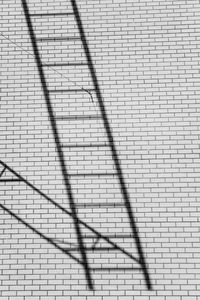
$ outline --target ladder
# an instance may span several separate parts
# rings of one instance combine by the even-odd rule
[[[93,272],[128,270],[140,270],[143,274],[146,286],[150,290],[152,287],[144,255],[132,211],[128,191],[125,182],[120,161],[113,138],[112,132],[105,107],[90,51],[77,5],[75,0],[70,0],[71,8],[70,12],[50,12],[31,13],[27,0],[21,0],[23,9],[25,16],[36,62],[44,96],[58,156],[67,198],[68,198],[70,209],[70,215],[73,220],[77,239],[77,247],[64,250],[71,255],[73,251],[79,251],[81,255],[81,261],[89,288],[94,290]],[[84,88],[62,89],[58,88],[54,89],[50,88],[48,83],[48,79],[45,75],[45,67],[56,66],[77,66],[84,64],[79,62],[70,63],[62,62],[58,57],[58,63],[48,64],[43,61],[39,48],[39,43],[45,42],[46,44],[54,42],[55,40],[64,41],[79,40],[82,44],[85,60],[84,65],[88,68],[92,84],[92,88],[88,89]],[[81,221],[78,214],[81,207],[87,207],[91,209],[91,216],[95,207],[109,207],[114,210],[118,205],[124,208],[126,212],[131,234],[127,236],[124,234],[103,234],[92,227]],[[72,182],[74,178],[99,178],[107,180],[115,178],[119,187],[122,201],[118,204],[113,201],[108,201],[105,203],[84,203],[78,206],[73,187]],[[101,150],[106,150],[111,152],[109,160],[113,167],[114,171],[101,171],[100,167],[96,165],[96,172],[71,172],[68,167],[68,161],[65,154],[66,149],[77,151],[80,149],[86,150],[90,149],[92,154]],[[95,135],[86,143],[82,142],[72,143],[63,143],[59,128],[59,122],[91,122],[90,121],[103,122],[104,142],[100,142]],[[59,116],[54,108],[55,94],[58,100],[59,96],[64,94],[68,97],[72,94],[77,95],[86,91],[90,97],[92,106],[95,98],[98,109],[97,114],[81,115],[79,114]],[[37,18],[49,18],[61,15],[67,18],[72,16],[75,20],[78,36],[43,37],[37,36],[33,23]],[[128,266],[120,267],[101,266],[92,269],[90,261],[90,252],[102,252],[109,253],[113,251],[117,251],[122,253],[137,263],[137,267]],[[125,238],[134,240],[137,254],[137,259],[122,247],[118,241]],[[83,234],[83,227],[87,228],[91,234]],[[104,246],[100,243],[104,241]],[[59,245],[55,241],[54,245]]]

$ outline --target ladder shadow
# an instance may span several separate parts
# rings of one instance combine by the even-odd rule
[[[118,156],[107,114],[97,77],[93,62],[87,41],[83,26],[77,5],[76,0],[70,0],[79,33],[79,38],[82,43],[88,66],[96,95],[101,116],[112,155],[112,160],[113,160],[121,191],[122,196],[124,201],[124,205],[127,211],[130,226],[139,257],[139,260],[133,256],[114,242],[108,237],[105,236],[78,218],[75,202],[70,181],[70,176],[75,176],[69,174],[66,166],[63,146],[60,140],[59,134],[51,100],[50,93],[61,92],[70,92],[67,90],[61,90],[51,91],[48,87],[43,68],[44,64],[43,65],[38,47],[38,42],[44,42],[53,41],[58,38],[45,37],[41,39],[36,37],[33,26],[27,2],[27,0],[21,0],[32,45],[39,74],[49,116],[52,130],[62,173],[66,192],[69,202],[71,213],[53,200],[37,188],[6,165],[17,177],[38,193],[72,218],[74,223],[77,237],[78,247],[82,257],[81,263],[84,269],[89,288],[93,290],[93,282],[90,270],[90,266],[88,261],[87,254],[82,235],[81,226],[83,226],[89,230],[99,238],[104,240],[115,248],[125,254],[138,263],[139,263],[145,279],[146,285],[149,290],[152,288],[149,275],[144,256],[132,210],[129,196],[121,166],[120,160]],[[60,40],[71,39],[71,37],[59,37]],[[83,91],[84,90],[90,94],[89,90],[83,88],[78,91]],[[113,176],[113,174],[105,173],[104,176]],[[77,92],[77,90],[70,90],[73,92]],[[78,174],[84,176],[89,174]],[[94,248],[95,250],[96,245],[95,243]]]
[[[7,164],[0,160],[0,165],[4,168],[0,173],[0,182],[8,182],[17,181],[22,182],[25,184],[35,192],[46,199],[50,203],[73,219],[73,214],[55,201],[22,176],[10,167]],[[67,255],[72,259],[84,267],[84,261],[79,259],[72,254],[71,251],[76,250],[80,251],[80,247],[64,248],[60,246],[56,243],[56,239],[47,236],[30,224],[20,217],[10,209],[1,203],[0,204],[0,208],[1,208],[21,223],[52,245],[63,253]],[[83,226],[93,234],[95,239],[93,245],[89,248],[85,248],[85,250],[99,250],[95,248],[101,238],[103,240],[115,249],[119,251],[141,266],[138,269],[142,270],[142,265],[140,260],[124,249],[108,237],[102,234],[97,230],[92,227],[82,220],[78,219],[78,223]],[[15,177],[12,179],[1,179],[2,176],[6,169]],[[110,251],[106,246],[104,250]],[[116,270],[119,268],[115,268]],[[120,236],[123,237],[123,235]],[[63,242],[69,244],[69,243]]]

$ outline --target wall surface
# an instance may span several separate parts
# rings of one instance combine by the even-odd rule
[[[200,28],[200,2],[196,0],[77,0],[84,28],[96,71],[130,197],[133,211],[153,286],[152,292],[147,290],[142,273],[135,270],[120,270],[121,263],[131,265],[112,251],[88,254],[91,265],[97,267],[111,265],[116,266],[116,270],[94,272],[95,291],[90,291],[87,287],[84,271],[82,266],[28,228],[4,210],[0,210],[0,300],[15,299],[95,299],[147,299],[183,299],[198,300],[200,293],[200,234],[199,229],[200,197],[200,74],[199,70]],[[0,51],[1,55],[0,146],[0,159],[57,203],[70,211],[69,200],[65,190],[52,130],[38,71],[24,14],[20,0],[0,0],[1,15],[0,19],[1,35]],[[136,254],[134,239],[125,238],[130,232],[129,223],[125,212],[121,206],[112,208],[84,207],[83,203],[119,202],[120,191],[114,178],[93,179],[73,177],[72,182],[79,218],[105,235],[120,234],[124,236],[119,245]],[[0,202],[20,218],[50,238],[67,241],[76,248],[77,238],[72,219],[22,182],[2,182],[0,184]],[[87,66],[51,66],[55,63],[84,62],[85,58],[80,40],[76,41],[52,41],[38,41],[41,58],[45,64],[52,64],[44,67],[49,89],[91,88],[92,83]],[[109,164],[109,153],[101,149],[93,156],[92,150],[88,148],[83,154],[70,148],[65,150],[65,158],[69,172],[102,171],[113,171],[113,166]],[[57,116],[98,113],[97,99],[92,99],[86,91],[82,93],[52,95],[52,102]],[[97,120],[82,121],[72,122],[59,122],[59,133],[66,144],[88,141],[95,137],[97,142],[103,142],[103,132]],[[77,36],[78,32],[73,16],[60,15],[33,19],[36,37]],[[72,8],[68,0],[28,0],[31,13],[71,12]],[[5,178],[13,178],[6,169]],[[81,254],[75,253],[79,259]]]

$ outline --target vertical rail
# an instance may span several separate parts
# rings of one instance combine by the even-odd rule
[[[135,239],[138,252],[140,258],[140,262],[144,276],[147,288],[151,291],[152,287],[150,279],[143,252],[142,245],[141,245],[138,232],[132,211],[130,201],[129,195],[127,189],[122,171],[120,163],[114,142],[111,130],[103,100],[100,88],[98,82],[96,72],[93,63],[91,55],[84,30],[79,12],[76,2],[76,0],[70,0],[72,5],[77,24],[79,31],[80,37],[82,41],[86,57],[91,75],[96,93],[99,106],[107,135],[111,149],[112,155],[114,161],[118,176],[121,188],[121,190],[124,200],[126,208],[128,213],[130,226]]]
[[[27,24],[29,31],[30,36],[35,57],[40,78],[43,90],[47,108],[50,118],[51,125],[59,158],[62,173],[66,190],[68,196],[73,219],[77,236],[79,247],[83,261],[83,264],[88,285],[91,290],[94,290],[93,282],[86,253],[82,235],[80,226],[76,210],[74,199],[67,169],[65,164],[64,155],[60,141],[56,122],[54,116],[53,110],[48,89],[46,82],[45,76],[43,71],[42,64],[39,52],[33,27],[31,20],[28,6],[26,0],[22,0],[22,4]]]

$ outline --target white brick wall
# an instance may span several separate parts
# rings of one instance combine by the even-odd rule
[[[77,1],[97,73],[105,104],[131,198],[131,202],[139,230],[153,285],[153,291],[146,291],[143,278],[138,272],[117,272],[94,274],[96,292],[92,292],[87,289],[83,268],[0,209],[0,299],[96,299],[142,299],[184,299],[199,299],[200,265],[199,213],[200,177],[199,141],[200,111],[199,97],[200,93],[199,55],[200,37],[200,5],[198,0],[175,0],[171,1],[159,0],[103,0],[99,1],[84,0]],[[69,210],[69,205],[64,188],[52,133],[30,40],[20,0],[2,0],[0,4],[1,12],[0,24],[1,30],[1,67],[0,135],[1,141],[0,158],[44,192]],[[64,215],[22,183],[1,184],[0,201],[18,215],[48,235],[76,243],[76,237],[71,219]],[[83,220],[103,232],[129,232],[128,224],[122,210],[111,211],[83,209],[78,212]],[[59,87],[74,87],[73,81],[79,86],[90,87],[91,83],[86,69],[56,68],[63,76],[50,69],[46,71],[50,88]],[[75,47],[66,43],[63,51],[60,42],[52,43],[49,48],[45,42],[40,48],[42,57],[45,62],[56,62],[58,57],[70,61],[84,59],[81,43],[77,42]],[[61,114],[67,112],[73,115],[78,112],[88,114],[97,112],[97,108],[86,93],[79,98],[72,96],[66,102],[66,95],[60,95],[54,98],[55,109]],[[37,21],[37,34],[43,36],[75,34],[75,24],[71,18],[64,22],[64,18],[45,19]],[[101,199],[98,191],[99,183],[85,180],[77,181],[73,182],[78,203],[93,201],[105,201],[107,196],[103,189]],[[88,127],[62,123],[60,129],[66,142],[83,140],[86,130],[89,137],[95,130],[94,122],[90,122]],[[70,1],[38,0],[29,0],[31,12],[71,10]],[[82,171],[91,165],[89,160],[92,153],[88,150],[83,159],[79,154],[82,164],[78,164],[75,154],[66,154],[70,171]],[[102,183],[112,188],[111,199],[118,201],[119,193],[114,182]],[[103,170],[109,154],[102,150],[97,157]],[[134,251],[134,244],[124,241],[126,247]],[[99,258],[100,265],[107,257]],[[117,213],[117,219],[113,220],[113,212]],[[110,261],[114,261],[114,256],[109,255]]]

